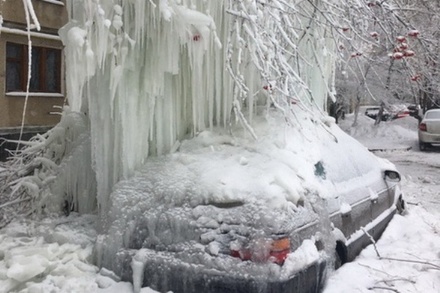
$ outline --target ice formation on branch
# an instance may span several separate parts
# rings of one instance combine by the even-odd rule
[[[0,169],[0,194],[2,194],[0,205],[0,228],[9,222],[16,215],[28,215],[34,213],[47,213],[58,212],[63,209],[67,213],[72,210],[88,213],[96,210],[96,198],[88,195],[96,192],[95,174],[90,165],[91,158],[90,137],[88,129],[88,121],[83,113],[71,112],[67,106],[63,111],[60,123],[43,135],[37,135],[27,142],[19,142],[25,145],[23,149],[15,151],[8,163],[8,169]]]

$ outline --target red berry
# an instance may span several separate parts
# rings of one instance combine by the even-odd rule
[[[395,39],[397,39],[397,41],[401,43],[406,41],[406,38],[403,36],[399,36]]]
[[[417,30],[412,30],[408,32],[408,36],[415,37],[416,37],[421,33]]]
[[[403,52],[404,56],[407,57],[411,57],[415,55],[415,52],[411,50],[407,50]]]
[[[398,60],[402,59],[404,56],[404,54],[400,52],[395,52],[392,56],[393,59]]]

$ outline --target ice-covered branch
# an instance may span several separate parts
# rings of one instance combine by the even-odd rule
[[[301,112],[308,120],[317,121],[325,114],[327,99],[335,95],[334,85],[335,61],[340,56],[347,59],[343,52],[334,53],[339,43],[361,40],[350,47],[365,51],[366,47],[359,42],[367,39],[359,30],[350,35],[340,28],[356,29],[366,25],[366,17],[372,15],[372,10],[362,1],[350,0],[347,5],[331,0],[300,1],[272,0],[220,0],[216,1],[194,0],[148,0],[115,0],[101,1],[86,0],[73,2],[69,5],[71,21],[59,31],[66,48],[66,86],[70,111],[84,118],[84,136],[74,136],[82,143],[72,146],[66,138],[68,131],[63,122],[48,135],[38,137],[38,143],[32,142],[14,158],[23,166],[15,169],[14,181],[20,173],[27,181],[17,181],[15,196],[23,190],[40,194],[48,186],[59,193],[75,210],[88,209],[95,201],[102,215],[106,215],[109,196],[114,184],[123,178],[130,177],[152,155],[162,155],[174,150],[181,140],[189,138],[204,130],[219,127],[227,128],[232,123],[240,123],[253,138],[258,139],[258,134],[252,129],[253,117],[266,115],[275,110],[284,114],[286,123],[302,129],[296,115]],[[71,153],[80,156],[95,173],[90,182],[80,174],[74,175],[74,184],[67,186],[51,181],[53,175],[63,173],[66,178],[77,168],[74,161],[63,161]],[[89,198],[83,195],[83,186],[93,189]],[[365,17],[359,13],[363,8],[371,10]],[[70,190],[65,197],[63,188]],[[344,15],[348,10],[353,16]]]

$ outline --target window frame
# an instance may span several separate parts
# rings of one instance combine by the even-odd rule
[[[29,93],[48,93],[52,94],[57,93],[61,93],[62,87],[62,50],[57,48],[38,46],[32,46],[32,50],[38,51],[39,57],[40,55],[39,65],[36,71],[37,79],[39,84],[38,88],[30,88]],[[6,44],[6,52],[5,56],[6,66],[5,70],[6,74],[5,93],[17,92],[26,92],[28,73],[28,50],[29,48],[27,44],[22,44],[8,41]],[[18,63],[20,69],[19,84],[20,84],[18,89],[9,89],[7,79],[9,75],[7,72],[8,64],[13,62],[14,63]],[[55,52],[55,89],[53,90],[48,89],[47,65],[48,57],[51,52]],[[7,55],[8,46],[21,47],[21,54],[17,57],[11,57]],[[35,72],[32,72],[32,78],[35,78]]]
[[[65,5],[64,1],[60,0],[41,0],[41,1],[52,4],[63,6]]]

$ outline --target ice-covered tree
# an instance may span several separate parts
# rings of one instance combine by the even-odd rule
[[[207,129],[218,127],[231,130],[231,125],[241,124],[247,135],[259,140],[252,126],[254,117],[267,113],[264,109],[275,109],[284,114],[286,123],[301,130],[301,119],[297,119],[298,114],[327,127],[318,117],[324,115],[328,98],[335,100],[335,74],[337,65],[347,73],[357,72],[358,82],[365,83],[365,90],[372,92],[365,80],[372,75],[381,76],[385,71],[373,68],[366,75],[365,64],[381,58],[389,63],[388,71],[395,70],[397,61],[415,73],[416,59],[406,55],[399,59],[392,50],[404,42],[395,43],[399,34],[415,34],[409,48],[419,55],[432,45],[432,40],[421,38],[417,30],[418,23],[402,18],[417,15],[420,7],[407,9],[411,4],[404,1],[318,0],[221,0],[215,1],[193,0],[71,0],[66,2],[71,21],[59,31],[65,46],[68,106],[64,110],[60,124],[45,135],[36,137],[9,161],[6,172],[1,176],[3,197],[0,207],[6,222],[19,205],[22,213],[58,211],[62,209],[83,212],[99,211],[105,219],[110,191],[115,183],[132,175],[149,157],[176,151],[181,141]],[[429,60],[435,56],[425,53]]]
[[[323,112],[328,95],[334,95],[332,79],[335,41],[331,26],[322,11],[337,9],[325,1],[171,1],[84,1],[69,1],[68,7],[71,20],[60,32],[66,48],[68,109],[64,111],[61,123],[48,134],[35,140],[12,160],[16,169],[23,171],[5,179],[15,195],[27,197],[32,194],[32,210],[55,210],[64,204],[70,209],[88,212],[97,208],[105,216],[111,187],[122,178],[129,177],[150,155],[159,155],[175,151],[181,140],[213,127],[229,128],[233,124],[240,123],[250,136],[259,139],[252,127],[253,116],[264,113],[258,109],[274,107],[285,114],[287,123],[294,123],[295,111],[304,111],[311,117]],[[25,176],[15,182],[15,175]],[[6,204],[16,203],[22,199],[12,200]]]
[[[361,99],[379,104],[383,102],[387,104],[398,103],[408,103],[421,104],[425,109],[435,104],[438,97],[437,88],[438,81],[437,72],[438,29],[435,23],[440,12],[438,3],[430,1],[415,1],[395,0],[393,1],[366,1],[358,5],[347,6],[347,15],[350,20],[342,30],[345,36],[339,47],[341,54],[345,55],[346,61],[341,67],[342,76],[338,79],[338,91],[346,92],[346,99],[351,100],[354,105]]]

